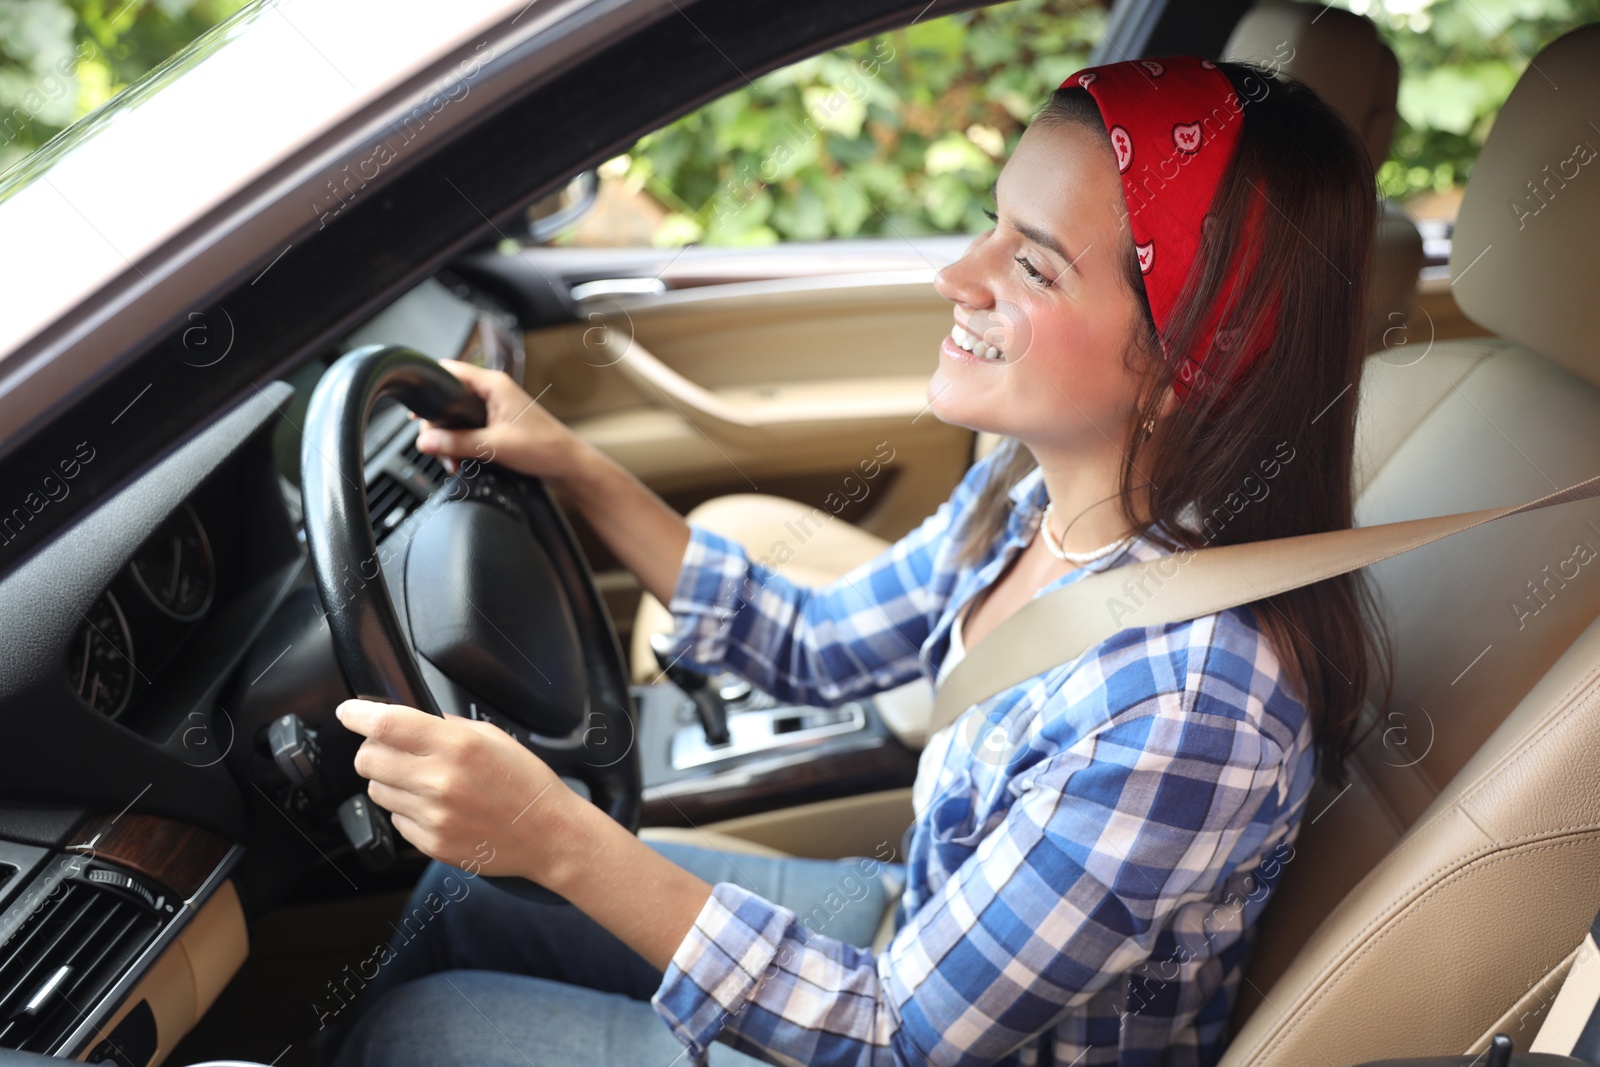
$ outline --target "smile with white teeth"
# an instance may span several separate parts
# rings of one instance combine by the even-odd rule
[[[972,353],[979,358],[994,362],[1004,362],[1004,352],[1000,347],[990,345],[961,326],[957,324],[952,327],[951,338],[962,349]]]

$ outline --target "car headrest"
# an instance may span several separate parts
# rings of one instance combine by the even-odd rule
[[[1538,353],[1592,383],[1600,384],[1600,304],[1594,282],[1600,271],[1600,127],[1600,22],[1576,29],[1548,45],[1530,63],[1496,117],[1485,144],[1472,169],[1453,233],[1449,266],[1454,300],[1476,324]]]
[[[1395,121],[1399,74],[1398,61],[1369,19],[1345,10],[1282,0],[1263,0],[1238,21],[1220,57],[1225,60],[1254,62],[1283,71],[1306,85],[1343,116],[1366,146],[1375,170],[1388,158]]]

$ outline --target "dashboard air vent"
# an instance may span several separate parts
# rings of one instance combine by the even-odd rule
[[[407,461],[414,465],[430,481],[436,486],[442,484],[448,474],[438,457],[421,453],[413,440],[404,451],[404,455]]]
[[[373,528],[379,542],[418,505],[418,497],[388,472],[379,473],[367,488],[367,505]]]
[[[79,881],[66,881],[38,908],[0,949],[0,1048],[50,1054],[100,1001],[159,932],[161,920],[153,910],[115,890]]]
[[[381,543],[396,527],[446,480],[448,473],[437,457],[423,454],[417,449],[413,440],[404,450],[394,454],[367,486],[367,506],[377,541]]]

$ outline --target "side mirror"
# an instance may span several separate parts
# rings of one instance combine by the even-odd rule
[[[582,219],[592,209],[598,198],[599,181],[595,170],[589,169],[577,174],[562,188],[540,199],[527,209],[525,216],[528,220],[528,236],[535,244],[542,244]]]

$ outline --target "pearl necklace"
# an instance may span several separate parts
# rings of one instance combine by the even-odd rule
[[[1055,537],[1050,528],[1050,521],[1053,511],[1053,500],[1046,507],[1041,520],[1041,530],[1047,550],[1057,559],[1081,566],[1090,563],[1107,556],[1132,540],[1132,533],[1099,548],[1080,553],[1068,552]]]

